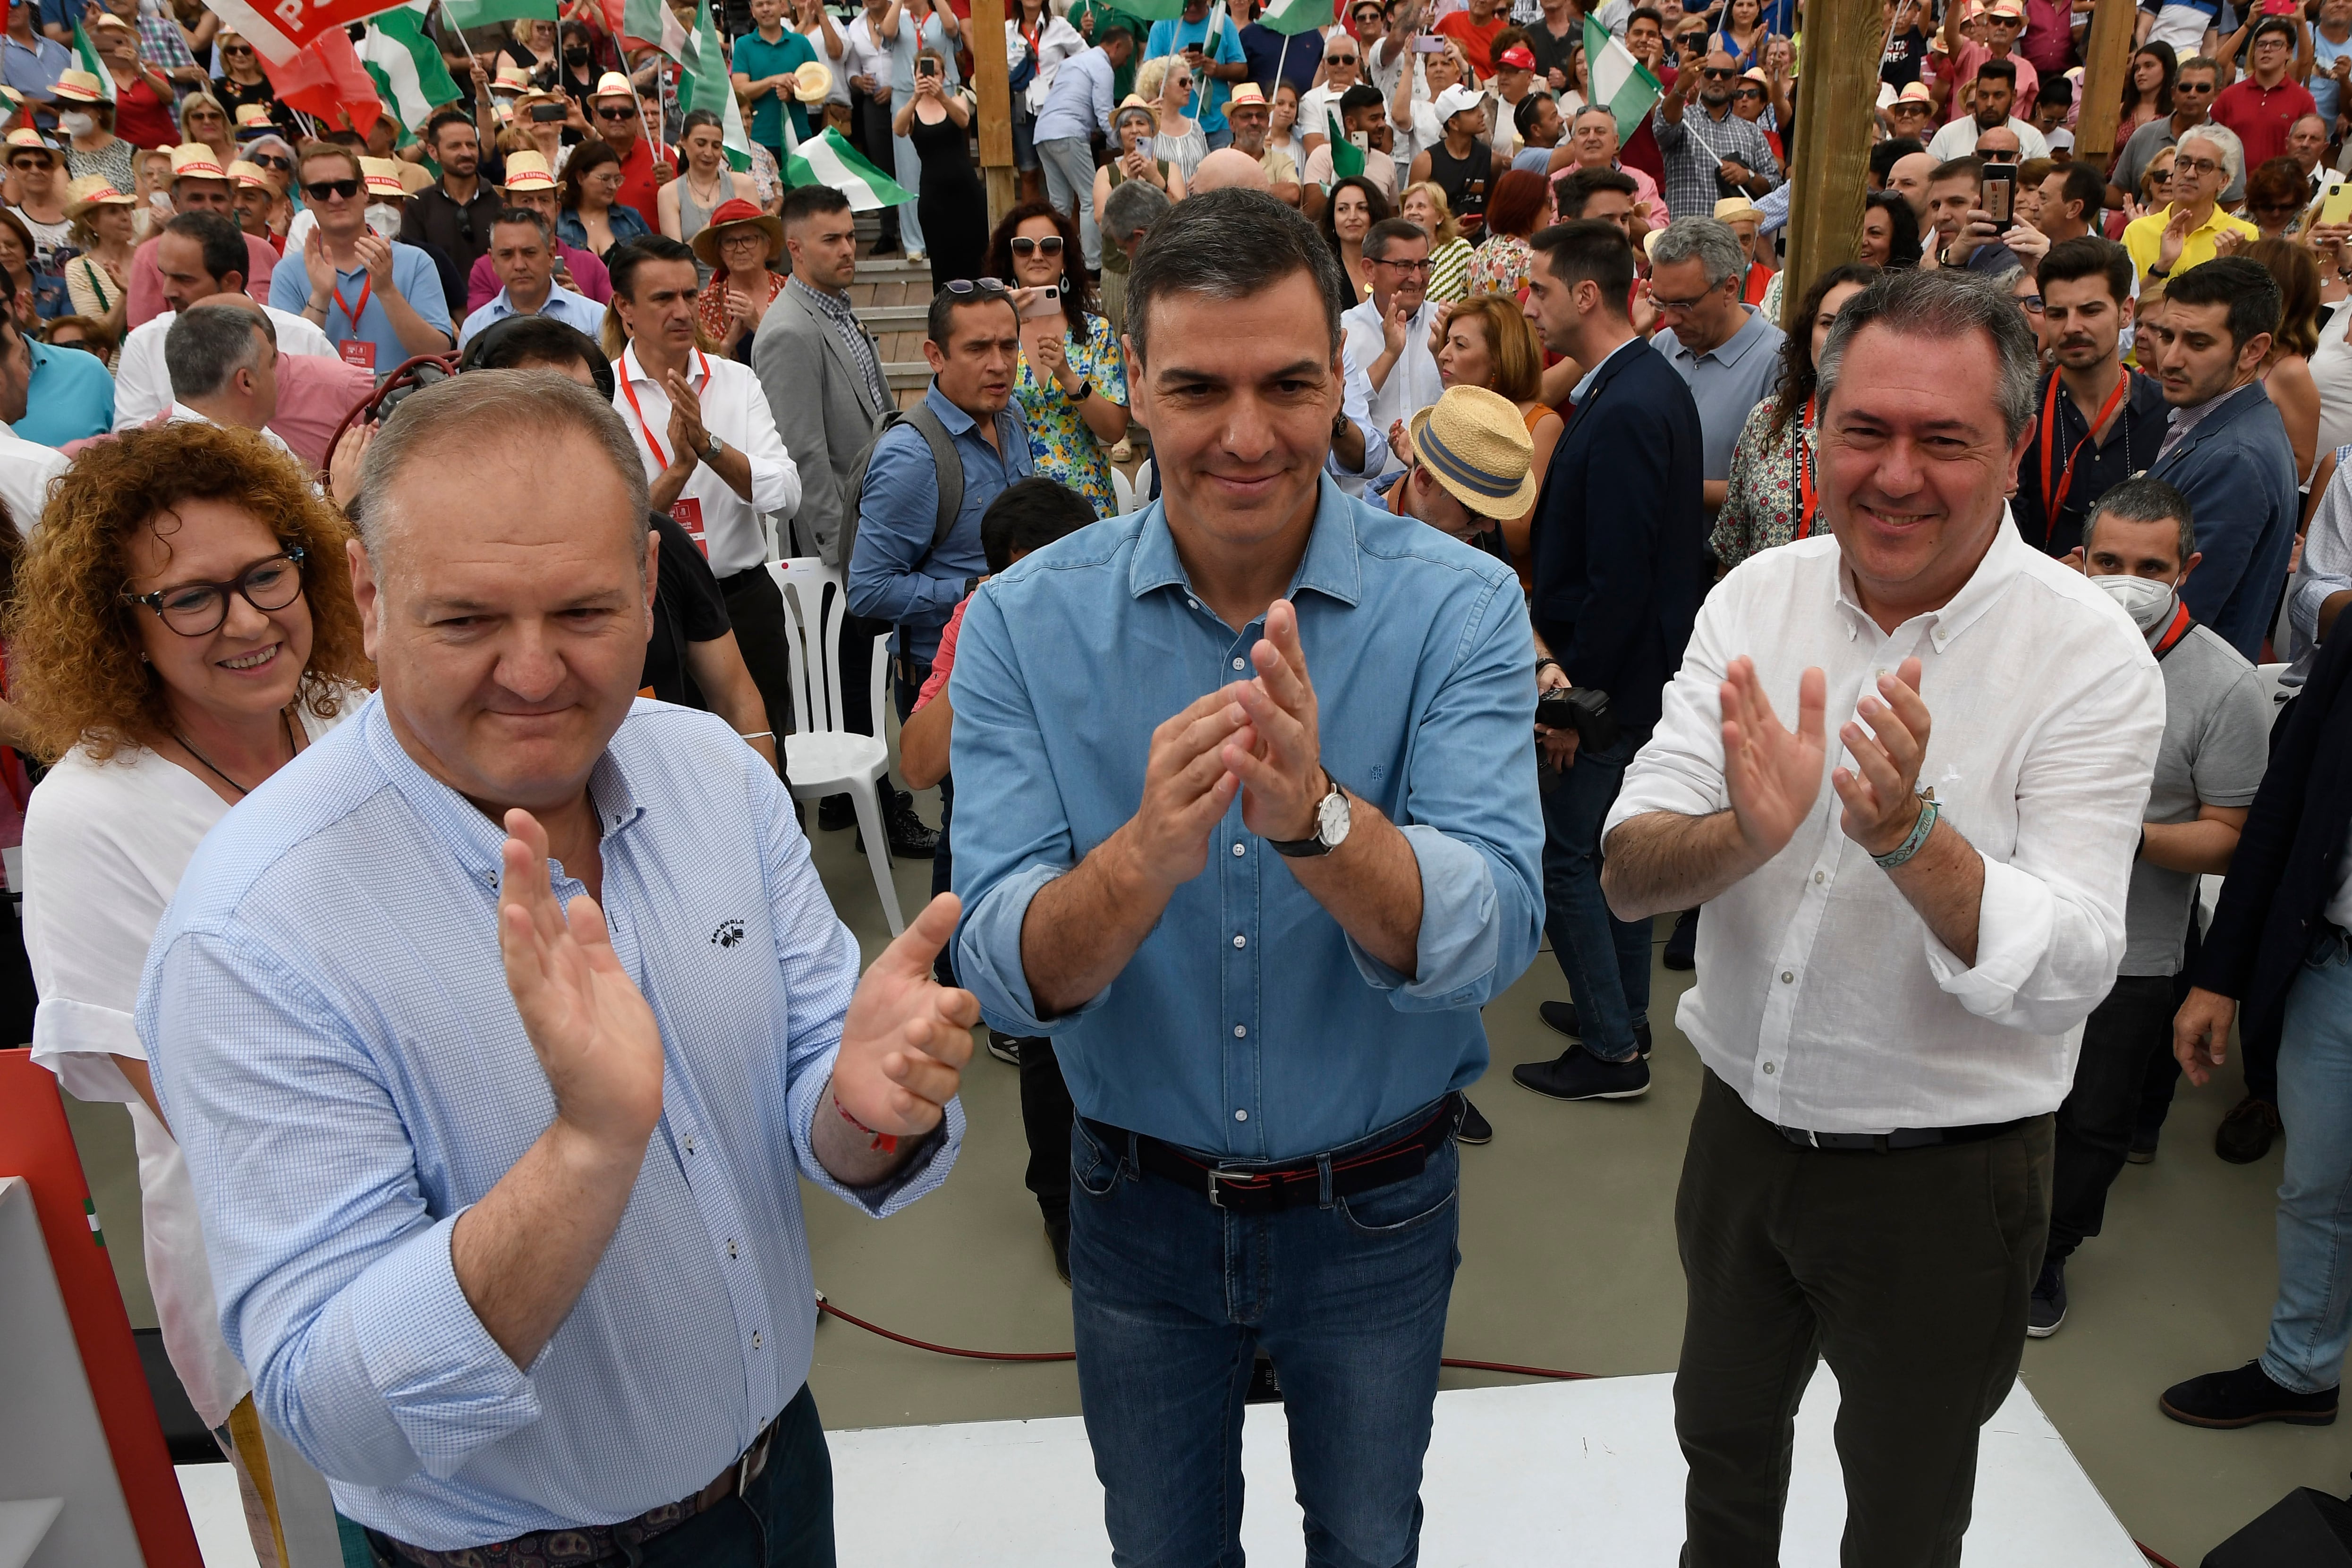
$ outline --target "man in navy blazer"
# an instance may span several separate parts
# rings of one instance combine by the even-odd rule
[[[1580,750],[1575,731],[1538,732],[1545,761],[1564,774],[1545,795],[1547,933],[1576,1000],[1543,1004],[1545,1021],[1577,1040],[1555,1061],[1523,1064],[1513,1074],[1522,1085],[1557,1099],[1633,1098],[1648,1089],[1650,922],[1620,922],[1609,911],[1600,887],[1599,831],[1629,763],[1660,717],[1662,690],[1678,667],[1706,586],[1703,438],[1698,411],[1685,382],[1634,332],[1626,309],[1636,262],[1622,230],[1608,222],[1579,220],[1540,231],[1526,309],[1549,348],[1591,369],[1572,393],[1573,410],[1548,467],[1533,525],[1534,583],[1529,605],[1537,637],[1539,688],[1572,685],[1605,692],[1622,733],[1610,747]]]
[[[2148,476],[2173,485],[2188,499],[2196,518],[2200,567],[2181,590],[2189,612],[2255,664],[2284,593],[2299,513],[2299,475],[2282,416],[2257,378],[2282,315],[2282,293],[2265,267],[2241,257],[2225,257],[2180,273],[2170,280],[2165,300],[2140,329],[2141,354],[2151,355],[2170,412],[2168,434]]]

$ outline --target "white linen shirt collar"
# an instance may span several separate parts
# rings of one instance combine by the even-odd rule
[[[699,503],[704,545],[713,574],[722,578],[761,566],[770,556],[762,513],[789,517],[800,503],[801,485],[796,466],[780,437],[761,385],[750,367],[698,350],[690,358],[686,374],[700,402],[705,429],[730,447],[746,455],[751,466],[751,497],[741,497],[707,463],[699,464],[679,495]],[[667,391],[641,366],[631,343],[621,358],[613,403],[636,445],[650,484],[677,455],[670,450],[667,428],[671,405]],[[648,444],[648,432],[661,455]]]
[[[1729,574],[1705,601],[1655,732],[1630,767],[1603,834],[1648,811],[1702,816],[1726,810],[1719,688],[1729,661],[1748,654],[1782,723],[1794,725],[1801,673],[1816,666],[1827,675],[1823,780],[1810,816],[1778,857],[1710,902],[1700,928],[1696,984],[1681,1001],[1676,1019],[1706,1064],[1759,1115],[1787,1128],[1860,1133],[2001,1123],[2054,1110],[2069,1090],[2084,1019],[2109,989],[2124,951],[2127,881],[2166,715],[2160,674],[2143,637],[2105,594],[2024,543],[2006,515],[1990,551],[1953,601],[1884,632],[1860,607],[1833,534],[1759,552]],[[1971,967],[1937,940],[1895,885],[1843,831],[1830,769],[1851,765],[1835,736],[1878,675],[1920,658],[1921,691],[1934,720],[1920,783],[1985,862],[1976,962]]]

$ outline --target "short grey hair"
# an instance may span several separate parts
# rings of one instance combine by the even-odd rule
[[[2197,549],[2195,521],[2190,505],[2181,491],[2164,480],[2141,476],[2123,480],[2103,494],[2084,525],[2082,540],[2087,557],[2100,518],[2111,517],[2119,521],[2141,524],[2176,522],[2178,527],[2177,550],[2179,562],[2185,565]]]
[[[1321,296],[1328,345],[1335,354],[1340,342],[1341,295],[1353,293],[1329,245],[1303,215],[1263,191],[1230,187],[1187,198],[1152,226],[1129,265],[1126,326],[1139,362],[1148,359],[1147,338],[1152,308],[1162,295],[1193,294],[1228,302],[1253,298],[1265,287],[1301,272],[1307,273]]]
[[[351,512],[364,547],[382,572],[397,483],[412,462],[446,465],[454,453],[479,450],[483,432],[529,433],[528,444],[543,452],[550,438],[566,431],[577,432],[604,452],[623,481],[639,535],[649,527],[649,487],[635,442],[608,400],[556,370],[475,371],[425,388],[402,402],[369,446],[362,460],[359,497]]]
[[[261,312],[226,304],[195,306],[178,313],[168,330],[164,346],[165,363],[173,398],[184,402],[211,397],[221,392],[240,370],[253,369],[275,357],[274,329]]]
[[[2007,440],[2013,444],[2033,416],[2037,400],[2037,340],[2015,298],[1977,275],[1948,269],[1929,270],[1890,271],[1847,302],[1840,310],[1822,350],[1817,371],[1817,392],[1822,408],[1830,405],[1847,350],[1858,333],[1874,325],[1906,336],[1951,342],[1979,338],[1987,340],[1998,361],[1997,401]]]
[[[1658,236],[1650,255],[1653,270],[1695,257],[1700,260],[1708,288],[1718,287],[1727,278],[1744,274],[1748,265],[1738,236],[1727,225],[1710,216],[1696,216],[1673,220]]]
[[[1125,181],[1111,191],[1099,215],[1102,233],[1116,239],[1124,239],[1150,228],[1170,211],[1173,204],[1163,190],[1145,181]]]
[[[2237,183],[2244,173],[2244,151],[2242,142],[2236,133],[2226,126],[2209,121],[2193,127],[2180,136],[2176,143],[2176,153],[2191,141],[2202,141],[2216,149],[2224,166],[2224,190]]]

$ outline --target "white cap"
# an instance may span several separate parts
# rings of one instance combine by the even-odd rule
[[[1455,115],[1479,106],[1483,99],[1483,94],[1465,85],[1457,84],[1441,93],[1433,104],[1433,113],[1441,129]]]

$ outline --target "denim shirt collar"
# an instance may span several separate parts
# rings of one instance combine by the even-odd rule
[[[1362,591],[1359,531],[1352,501],[1326,474],[1318,477],[1318,506],[1305,553],[1292,580],[1288,593],[1295,599],[1301,589],[1311,589],[1352,608],[1360,602]],[[1190,591],[1192,587],[1167,524],[1164,498],[1143,512],[1129,573],[1129,593],[1139,599],[1156,590],[1174,586]]]

